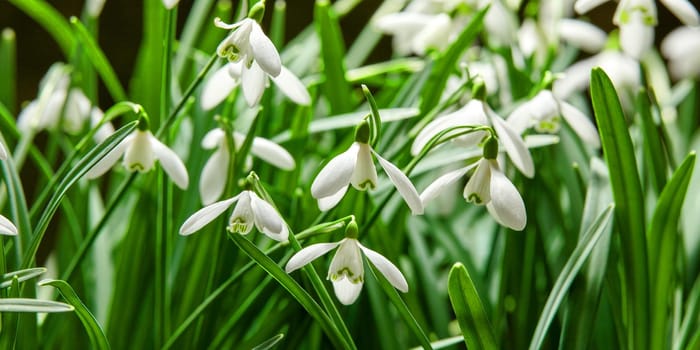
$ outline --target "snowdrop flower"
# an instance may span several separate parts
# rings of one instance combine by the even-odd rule
[[[598,134],[594,125],[585,114],[572,105],[560,99],[557,99],[550,90],[542,90],[535,97],[521,105],[512,112],[507,120],[510,126],[516,133],[521,134],[528,128],[533,127],[538,133],[556,133],[560,127],[560,117],[562,117],[582,140],[597,148],[601,146]]]
[[[458,126],[468,126],[491,125],[502,144],[508,156],[521,173],[528,177],[533,177],[535,172],[534,163],[528,149],[520,135],[501,117],[491,110],[489,106],[479,98],[474,98],[466,105],[458,110],[443,117],[437,118],[426,125],[416,137],[411,149],[412,154],[417,155],[428,143],[435,136],[446,129]],[[481,131],[458,137],[460,143],[466,145],[475,145],[485,136],[485,132]]]
[[[601,51],[605,46],[607,39],[607,34],[601,29],[591,23],[580,20],[564,18],[557,21],[556,29],[560,38],[566,42],[589,53],[596,53]]]
[[[80,89],[76,88],[68,90],[67,86],[68,82],[66,82],[52,92],[45,104],[40,104],[41,100],[34,100],[27,105],[18,116],[18,128],[23,132],[35,132],[43,130],[55,130],[60,126],[67,132],[71,134],[78,134],[82,129],[84,122],[90,118],[91,108],[91,104],[89,100]]]
[[[123,154],[123,165],[128,171],[149,172],[154,166],[156,160],[159,160],[164,170],[176,185],[182,189],[187,188],[189,180],[187,170],[177,154],[153,136],[151,132],[146,128],[142,129],[141,122],[139,128],[135,130],[99,161],[87,172],[86,177],[89,179],[97,178],[109,170]]]
[[[661,47],[661,51],[665,57],[669,60],[669,69],[674,78],[678,79],[700,75],[700,27],[680,27],[671,32],[662,42]]]
[[[624,52],[637,60],[641,59],[644,54],[650,50],[653,44],[654,36],[654,28],[657,23],[656,7],[653,0],[622,0],[618,6],[612,22],[620,27],[620,44]]]
[[[498,142],[491,137],[484,147],[484,157],[477,162],[466,167],[449,172],[437,179],[424,190],[420,196],[424,206],[433,199],[443,190],[463,177],[472,169],[476,169],[464,188],[463,195],[467,201],[479,205],[485,205],[493,218],[500,224],[515,230],[520,231],[524,229],[527,219],[524,203],[517,189],[501,170],[496,159],[498,152]]]
[[[330,210],[342,199],[350,184],[356,189],[362,191],[376,188],[377,174],[372,155],[376,157],[379,163],[409,207],[413,215],[419,215],[423,213],[423,208],[416,189],[405,174],[393,164],[376,153],[368,143],[369,137],[369,126],[365,120],[358,128],[356,134],[356,140],[347,150],[330,160],[317,175],[311,186],[311,195],[318,200],[319,208],[323,211]]]
[[[450,16],[444,13],[434,14],[430,14],[411,12],[400,12],[382,16],[374,22],[374,26],[381,31],[393,35],[393,45],[396,52],[402,55],[406,55],[413,53],[421,56],[426,54],[429,49],[434,49],[441,50],[449,46],[452,29]]]
[[[243,62],[228,63],[218,70],[208,79],[203,88],[200,101],[201,105],[204,110],[210,110],[218,105],[230,95],[234,88],[241,84],[244,96],[248,105],[251,107],[258,104],[263,94],[265,89],[269,84],[268,78],[272,80],[286,96],[296,103],[305,106],[311,104],[311,98],[306,88],[296,75],[283,66],[281,66],[279,75],[275,76],[270,75],[263,72],[257,63],[253,61],[248,69],[250,73],[247,80],[243,79],[242,72],[246,69]]]
[[[281,62],[279,54],[273,43],[263,32],[258,22],[250,18],[246,18],[234,24],[226,24],[217,17],[213,23],[218,27],[223,29],[232,30],[228,37],[223,40],[217,47],[217,53],[221,58],[226,58],[231,62],[243,62],[242,77],[244,81],[264,72],[274,77],[278,76],[281,71]],[[253,71],[252,66],[253,62],[257,62],[260,71]]]
[[[640,84],[639,67],[638,61],[616,50],[605,50],[598,54],[577,62],[572,65],[563,72],[563,77],[554,82],[552,90],[555,96],[560,99],[565,99],[575,92],[583,90],[588,87],[590,78],[590,72],[593,67],[600,66],[610,78],[621,98],[625,97],[623,92],[635,93]]]
[[[517,42],[518,21],[515,13],[499,0],[481,0],[481,8],[487,5],[491,5],[484,19],[484,26],[489,36],[489,43],[496,46],[507,46]]]
[[[353,220],[348,226],[354,225],[354,229],[348,228],[345,238],[338,242],[332,243],[320,243],[311,245],[301,250],[291,257],[285,268],[286,272],[290,273],[308,264],[317,258],[336,248],[337,250],[331,262],[327,278],[332,282],[336,296],[341,303],[345,305],[353,304],[357,299],[362,289],[364,281],[364,268],[362,254],[382,273],[393,286],[402,292],[408,292],[408,283],[398,268],[386,258],[377,252],[362,245],[357,239],[357,226]]]
[[[0,234],[5,235],[9,235],[14,236],[18,234],[18,231],[15,225],[9,220],[5,217],[1,215],[0,216]]]
[[[202,147],[206,149],[216,149],[205,165],[200,179],[199,188],[203,204],[208,205],[219,199],[225,188],[229,164],[231,156],[225,137],[224,131],[220,128],[216,128],[205,135],[202,142]],[[258,137],[254,137],[251,146],[250,153],[255,156],[283,170],[292,170],[296,167],[294,159],[284,148],[269,140]],[[233,131],[234,148],[239,149],[242,145],[246,137],[244,134]]]
[[[244,190],[239,194],[229,199],[217,202],[203,208],[196,212],[185,221],[179,231],[179,235],[189,235],[197,231],[215,219],[235,203],[234,209],[229,219],[229,223],[227,230],[233,233],[248,234],[252,229],[253,225],[261,232],[270,238],[277,241],[284,242],[288,241],[288,229],[286,223],[272,205],[262,199],[254,192],[250,190]]]

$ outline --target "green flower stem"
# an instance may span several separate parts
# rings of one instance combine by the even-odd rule
[[[324,307],[349,344],[354,348],[356,348],[351,335],[331,297],[324,285],[318,273],[312,265],[307,265],[303,269],[308,276],[314,289],[319,296]],[[272,205],[276,207],[272,199],[260,183],[255,173],[250,173],[252,174],[248,177],[253,183],[257,192],[261,194],[262,198]],[[299,252],[302,248],[290,228],[289,240],[291,245],[295,252]],[[330,223],[343,223],[352,218],[351,215]]]
[[[306,310],[319,324],[336,348],[349,349],[356,349],[352,343],[348,343],[343,334],[336,326],[336,325],[310,295],[292,278],[264,253],[240,234],[228,234],[229,238],[245,253],[285,288]]]

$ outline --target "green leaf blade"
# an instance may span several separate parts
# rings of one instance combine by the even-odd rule
[[[467,348],[472,349],[498,349],[495,335],[475,286],[465,266],[460,263],[455,263],[449,273],[448,280],[448,292],[451,303],[462,331]]]

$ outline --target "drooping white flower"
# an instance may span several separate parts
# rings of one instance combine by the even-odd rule
[[[207,162],[204,167],[200,179],[199,188],[203,204],[208,205],[219,199],[225,188],[231,155],[225,137],[224,131],[220,128],[216,128],[205,135],[202,141],[202,147],[206,149],[216,149]],[[283,148],[272,141],[259,137],[254,137],[250,149],[251,154],[283,170],[293,170],[295,166],[294,158]],[[238,150],[242,145],[246,136],[242,133],[234,132],[232,136],[234,141],[234,145]]]
[[[362,257],[362,252],[367,258],[387,279],[393,286],[402,292],[408,292],[408,284],[405,278],[398,268],[386,258],[380,254],[364,246],[355,238],[347,237],[338,242],[313,244],[301,250],[291,257],[285,268],[286,272],[290,273],[308,264],[312,261],[337,247],[337,251],[332,259],[327,278],[332,282],[336,296],[343,305],[350,305],[356,301],[362,289],[364,281],[364,269]]]
[[[567,123],[582,140],[597,148],[601,146],[598,134],[594,125],[586,115],[575,107],[563,100],[556,98],[550,90],[543,90],[530,100],[522,104],[511,113],[507,120],[510,125],[516,133],[521,134],[527,129],[533,127],[538,133],[556,133],[559,129],[561,116]]]
[[[496,159],[481,158],[478,162],[463,168],[449,172],[435,180],[421,194],[421,199],[424,205],[433,199],[443,190],[466,175],[471,170],[476,168],[464,189],[463,196],[469,202],[479,205],[486,205],[488,211],[495,220],[502,225],[518,231],[523,230],[527,221],[527,216],[524,203],[517,189],[501,170]]]
[[[252,229],[253,225],[261,232],[270,238],[277,241],[284,242],[288,241],[288,229],[284,220],[271,204],[262,199],[254,192],[250,190],[244,190],[239,194],[229,199],[213,203],[197,211],[186,220],[181,227],[179,233],[181,235],[189,235],[196,232],[219,216],[235,203],[236,205],[229,219],[229,223],[227,230],[233,233],[248,234]]]
[[[637,60],[641,59],[644,54],[650,50],[653,44],[654,36],[654,28],[657,23],[656,7],[653,0],[622,0],[617,8],[613,21],[620,29],[620,44],[624,52]]]
[[[607,39],[607,35],[603,30],[592,24],[585,21],[567,18],[558,20],[556,28],[558,34],[561,39],[566,42],[589,53],[596,53],[601,51],[605,46]]]
[[[677,79],[694,77],[700,74],[700,27],[686,27],[678,28],[671,32],[662,42],[661,47],[661,51],[665,57],[669,60],[669,69],[673,77]]]
[[[17,122],[18,129],[23,133],[34,133],[44,130],[55,130],[59,129],[74,135],[81,132],[86,121],[91,120],[94,127],[96,114],[101,112],[98,107],[94,106],[79,87],[70,87],[70,67],[60,63],[55,63],[41,81],[39,97],[28,103],[20,113]],[[100,142],[99,137],[114,127],[109,123],[105,123],[101,131],[95,134],[95,141]]]
[[[577,62],[573,64],[563,72],[562,78],[558,79],[554,82],[552,90],[555,96],[560,99],[565,99],[575,92],[583,90],[588,87],[590,79],[590,72],[594,67],[599,66],[604,70],[611,80],[621,98],[624,99],[626,93],[635,93],[640,84],[639,62],[617,50],[605,50],[596,55]]]
[[[660,0],[661,3],[675,16],[684,24],[690,26],[694,26],[700,24],[700,15],[697,10],[689,0]],[[584,14],[592,9],[610,0],[577,0],[574,5],[576,12],[580,14]],[[621,11],[621,7],[632,8],[636,6],[643,7],[648,6],[648,2],[644,0],[621,0],[616,11]]]
[[[244,80],[242,74],[244,67],[244,62],[238,62],[228,63],[214,73],[207,81],[204,85],[201,96],[200,103],[204,110],[209,110],[215,107],[225,100],[235,88],[240,84],[242,88],[244,97],[249,106],[254,106],[258,104],[264,92],[265,88],[269,85],[268,78],[272,80],[288,98],[300,105],[308,105],[312,102],[310,96],[306,88],[296,75],[283,66],[281,67],[279,75],[275,76],[270,75],[262,71],[257,63],[253,61],[249,69],[248,79]]]
[[[426,125],[416,137],[411,149],[412,154],[418,154],[431,139],[446,129],[458,126],[468,126],[491,125],[496,133],[508,156],[521,173],[528,177],[533,177],[535,172],[534,165],[531,155],[521,136],[501,117],[496,114],[486,103],[479,99],[473,99],[457,111],[436,119]],[[485,132],[480,131],[464,136],[460,136],[457,140],[466,145],[475,145],[485,136]]]
[[[274,77],[278,76],[281,71],[281,62],[279,54],[273,43],[263,32],[259,24],[254,20],[250,18],[246,18],[234,24],[226,24],[216,17],[214,24],[218,27],[223,29],[232,30],[228,37],[223,40],[217,48],[217,54],[221,57],[226,58],[231,62],[243,62],[242,77],[245,82],[251,72],[253,62],[257,62],[259,69]]]
[[[18,234],[18,231],[15,225],[9,220],[5,217],[1,215],[0,216],[0,234],[5,235],[10,235],[14,236]]]
[[[441,50],[445,48],[449,45],[452,30],[451,26],[452,20],[446,13],[432,14],[404,11],[383,16],[374,21],[375,27],[381,31],[390,34],[394,36],[393,41],[394,48],[397,53],[404,55],[414,53],[421,56],[426,54],[429,49],[434,49]]]
[[[361,191],[376,188],[377,174],[372,155],[376,157],[380,164],[411,210],[412,214],[418,215],[423,213],[423,207],[415,187],[404,173],[393,164],[383,158],[373,150],[369,144],[356,140],[349,148],[329,161],[319,173],[314,180],[311,187],[311,195],[318,200],[319,208],[323,211],[330,210],[342,199],[350,185]]]
[[[89,179],[93,179],[100,176],[109,170],[118,160],[123,155],[123,165],[129,171],[147,172],[153,168],[156,160],[159,160],[164,170],[175,184],[182,189],[187,188],[189,179],[187,171],[183,163],[175,152],[162,143],[147,130],[136,129],[113,149],[108,153],[89,170],[85,176]]]

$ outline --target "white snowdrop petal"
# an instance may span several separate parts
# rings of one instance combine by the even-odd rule
[[[298,252],[293,255],[287,263],[285,267],[285,272],[290,273],[308,264],[312,261],[325,254],[338,246],[339,242],[333,243],[322,243],[314,244],[302,249]]]
[[[257,106],[265,90],[267,77],[265,72],[253,61],[250,67],[244,67],[242,70],[242,86],[245,99],[249,107]]]
[[[18,231],[16,227],[11,221],[4,217],[4,216],[0,215],[0,234],[7,235],[13,235],[13,236],[18,234]]]
[[[636,59],[641,59],[644,54],[649,51],[653,44],[654,34],[654,27],[645,24],[641,10],[630,11],[628,22],[620,25],[620,43],[622,48],[625,53]]]
[[[189,181],[187,170],[182,161],[177,154],[154,137],[152,135],[151,140],[155,156],[159,159],[164,170],[176,185],[183,190],[187,188]]]
[[[489,160],[481,158],[478,163],[476,170],[467,183],[464,189],[463,194],[464,198],[469,202],[479,205],[483,205],[491,201],[490,190],[491,192],[491,168]]]
[[[569,125],[580,138],[587,143],[597,148],[600,148],[600,141],[598,133],[594,125],[587,116],[572,105],[564,101],[560,101],[561,112],[563,117]]]
[[[373,159],[371,155],[371,150],[369,145],[365,143],[358,143],[359,147],[356,163],[350,182],[355,189],[362,191],[375,188],[377,183],[377,174]]]
[[[350,182],[357,160],[359,148],[359,144],[356,142],[351,145],[349,149],[330,160],[319,173],[314,180],[311,186],[311,193],[313,197],[317,199],[334,195],[342,188],[347,186]]]
[[[530,178],[534,176],[535,171],[533,161],[529,152],[521,137],[512,130],[501,117],[494,114],[492,118],[493,126],[507,154],[516,167],[526,176]]]
[[[279,54],[273,43],[271,41],[263,32],[261,27],[257,22],[253,21],[250,36],[250,42],[255,60],[265,72],[271,76],[275,77],[279,75],[281,71],[281,62]]]
[[[17,126],[20,131],[24,133],[28,133],[38,127],[39,111],[38,104],[37,100],[33,100],[23,108],[17,118]]]
[[[250,191],[251,205],[253,211],[255,223],[259,230],[272,239],[279,241],[287,241],[287,235],[288,231],[286,228],[286,224],[284,220],[273,206],[259,197],[254,192]]]
[[[608,0],[577,0],[574,4],[574,8],[577,13],[580,14],[584,14]]]
[[[230,65],[241,65],[241,63],[229,63],[216,71],[207,79],[203,86],[200,98],[200,105],[204,111],[211,110],[225,100],[239,83],[239,81],[230,75]]]
[[[229,162],[229,153],[222,148],[213,153],[204,166],[200,177],[199,188],[202,203],[207,206],[220,198],[224,191],[227,179],[227,174]]]
[[[93,138],[96,143],[101,143],[105,140],[112,134],[116,131],[111,123],[112,122],[107,121],[98,128],[95,132]],[[93,107],[90,114],[90,119],[91,127],[96,127],[105,114],[97,107]]]
[[[416,137],[411,148],[411,153],[416,156],[434,136],[449,128],[460,126],[474,126],[487,125],[488,121],[480,102],[476,100],[472,100],[458,110],[441,117],[439,117],[427,124]],[[479,132],[459,137],[465,143],[473,143],[475,146],[483,136],[483,133]]]
[[[340,303],[344,305],[350,305],[354,303],[358,298],[363,286],[363,282],[355,283],[351,282],[348,278],[343,278],[333,282],[334,291]]]
[[[252,142],[251,149],[251,153],[257,157],[283,170],[293,170],[295,167],[295,161],[291,154],[284,149],[284,148],[273,142],[264,138],[259,137],[255,137]]]
[[[281,70],[279,75],[275,77],[271,76],[272,81],[276,84],[285,95],[297,104],[306,106],[311,104],[311,98],[306,88],[296,75],[295,75],[285,67],[281,65]]]
[[[219,147],[226,133],[220,128],[215,128],[206,133],[201,142],[201,146],[206,149],[213,149]]]
[[[589,82],[590,70],[597,65],[598,56],[594,56],[577,62],[573,64],[566,69],[562,78],[559,79],[554,82],[552,90],[554,94],[557,98],[564,99],[568,97],[575,92],[581,90],[587,86]]]
[[[700,16],[697,10],[689,1],[685,0],[661,0],[665,7],[687,26],[696,26],[700,25]]]
[[[588,22],[574,19],[565,18],[559,20],[557,24],[557,29],[561,39],[587,52],[592,53],[598,52],[602,50],[607,40],[607,35],[603,30]]]
[[[318,206],[321,211],[327,211],[331,209],[337,205],[342,199],[346,193],[349,187],[347,184],[335,193],[326,197],[318,198]]]
[[[199,210],[192,215],[184,222],[179,231],[179,235],[189,235],[199,230],[219,216],[231,206],[240,196],[240,194],[232,198],[214,203]]]
[[[382,255],[358,243],[358,244],[365,255],[369,260],[387,279],[394,287],[404,293],[408,292],[408,284],[405,278],[401,272],[392,262]]]
[[[491,200],[487,207],[489,211],[499,223],[517,231],[523,230],[526,224],[527,220],[526,212],[524,203],[517,189],[507,177],[499,170],[494,166],[491,170]]]
[[[440,194],[443,190],[457,181],[463,177],[468,171],[474,167],[478,163],[456,170],[451,171],[441,176],[435,180],[420,194],[420,198],[424,206],[426,206],[428,202],[432,200]]]
[[[423,214],[424,210],[423,204],[419,195],[413,184],[404,173],[393,164],[388,161],[375,152],[374,153],[380,164],[389,177],[392,182],[411,210],[413,215],[419,215]]]
[[[133,140],[134,136],[132,133],[123,140],[114,148],[109,152],[90,169],[85,175],[87,179],[93,179],[99,177],[113,167],[119,159],[124,153]]]

